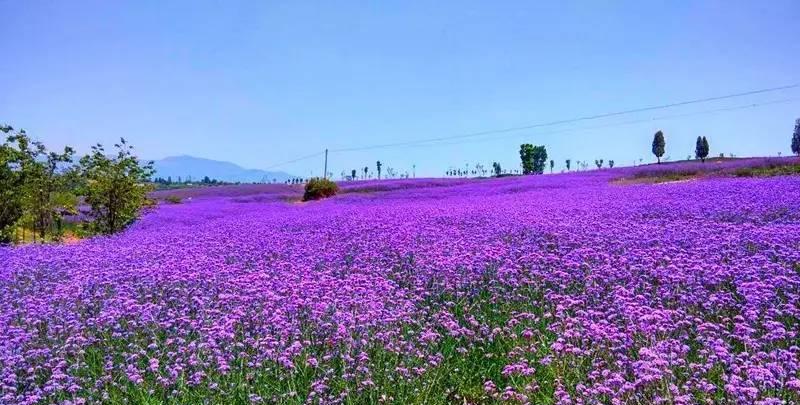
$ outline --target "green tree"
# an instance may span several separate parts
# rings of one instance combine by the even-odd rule
[[[709,145],[707,140],[704,136],[702,137],[698,136],[696,142],[695,157],[703,162],[704,162],[709,153]]]
[[[493,168],[493,172],[495,176],[500,176],[502,172],[502,170],[501,165],[497,162],[493,162],[492,166]]]
[[[566,161],[565,162],[567,171],[570,171],[571,161],[571,159],[566,159]]]
[[[153,172],[152,161],[142,165],[133,153],[133,147],[127,144],[125,140],[121,139],[120,143],[114,145],[117,150],[116,156],[110,157],[106,156],[105,150],[101,144],[92,147],[92,153],[80,159],[82,176],[86,179],[85,192],[86,201],[91,207],[91,214],[94,219],[93,224],[95,231],[106,234],[116,233],[135,220],[147,202],[147,193],[151,190],[151,186],[147,183]]]
[[[521,144],[519,152],[522,166],[523,174],[529,174],[533,173],[534,168],[533,159],[533,150],[534,146],[531,144]]]
[[[550,171],[552,174],[554,167],[555,163],[554,160],[550,160]]]
[[[609,168],[613,168],[615,164],[614,160],[609,160],[608,163]]]
[[[660,164],[661,158],[665,152],[665,139],[662,131],[660,130],[654,134],[654,137],[652,143],[652,153],[656,156],[658,160],[658,164]]]
[[[696,137],[695,154],[695,159],[701,159],[702,151],[702,140],[701,136]]]
[[[4,244],[12,242],[15,228],[23,213],[21,197],[22,193],[22,179],[19,154],[6,140],[0,147],[0,244]],[[0,132],[7,134],[13,130],[11,126],[3,125],[0,128]]]
[[[800,119],[796,119],[791,145],[791,149],[794,154],[800,156]]]
[[[381,177],[381,173],[382,163],[379,161],[376,162],[376,163],[378,179],[382,178]]]
[[[75,172],[70,166],[74,152],[73,148],[65,147],[62,153],[49,152],[43,143],[32,140],[23,130],[8,137],[9,145],[15,145],[16,164],[19,171],[21,184],[17,190],[23,213],[23,219],[33,230],[35,239],[37,234],[43,243],[48,234],[58,237],[61,232],[62,215],[67,212],[74,213],[77,205],[77,198],[72,192],[77,183],[77,177]]]
[[[530,144],[522,144],[520,147],[520,157],[522,162],[523,174],[543,174],[545,166],[545,162],[547,161],[547,154],[545,146],[534,146]]]

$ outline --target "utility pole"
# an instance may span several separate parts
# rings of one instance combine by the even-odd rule
[[[325,159],[323,177],[325,179],[327,179],[327,172],[328,154],[328,149],[325,149]]]

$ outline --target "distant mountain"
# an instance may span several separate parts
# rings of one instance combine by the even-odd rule
[[[155,176],[164,178],[171,177],[173,181],[177,181],[178,177],[185,180],[190,178],[194,181],[200,181],[205,175],[210,178],[228,182],[257,183],[277,181],[282,183],[287,179],[295,176],[279,171],[274,172],[255,169],[247,169],[230,162],[213,160],[184,155],[168,157],[154,161]]]

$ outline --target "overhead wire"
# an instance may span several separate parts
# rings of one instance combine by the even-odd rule
[[[800,87],[800,83],[794,83],[775,87],[764,88],[717,96],[706,97],[612,112],[551,121],[527,125],[446,136],[391,143],[380,144],[356,147],[336,148],[328,150],[332,153],[351,152],[396,147],[418,147],[451,145],[467,143],[463,141],[446,143],[442,141],[480,137],[490,135],[497,135],[506,133],[594,120],[638,113],[672,108],[760,94],[792,89]],[[690,113],[650,118],[583,128],[570,128],[562,130],[539,133],[539,135],[545,135],[595,129],[659,120],[726,111],[730,111],[788,102],[798,100],[795,98],[743,105]],[[266,170],[309,159],[323,155],[325,151],[321,151],[268,166]],[[478,139],[481,141],[498,139],[506,137],[493,137],[486,139]]]
[[[585,116],[520,126],[474,132],[470,133],[424,139],[392,143],[381,144],[357,147],[341,148],[331,149],[330,152],[345,152],[367,150],[410,145],[421,143],[428,143],[446,140],[474,137],[493,134],[497,134],[572,123],[643,112],[714,101],[747,96],[790,89],[800,87],[800,83],[792,84],[723,95],[719,96],[707,97],[665,104]]]

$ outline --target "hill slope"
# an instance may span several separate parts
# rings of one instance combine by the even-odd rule
[[[267,171],[256,169],[247,169],[230,162],[220,161],[183,155],[168,157],[154,161],[155,176],[164,178],[171,177],[174,181],[179,177],[184,180],[188,179],[199,180],[206,176],[210,178],[230,182],[238,182],[249,183],[278,181],[282,182],[293,176],[287,173],[279,171]]]

